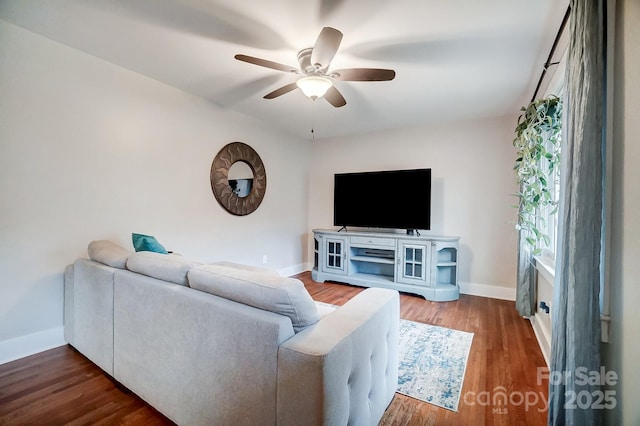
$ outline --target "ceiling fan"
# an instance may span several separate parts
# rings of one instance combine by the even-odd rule
[[[255,57],[239,54],[235,55],[235,59],[268,68],[304,76],[294,82],[283,86],[265,95],[264,99],[273,99],[296,89],[300,88],[306,96],[314,100],[323,97],[334,107],[340,107],[346,105],[346,100],[333,84],[333,80],[346,81],[386,81],[393,80],[395,76],[395,71],[390,69],[362,68],[352,68],[329,71],[330,62],[334,57],[340,45],[343,35],[339,30],[331,27],[324,27],[320,33],[313,47],[301,50],[297,55],[299,68]]]

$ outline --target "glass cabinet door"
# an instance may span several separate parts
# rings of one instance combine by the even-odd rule
[[[422,278],[424,274],[424,248],[420,247],[414,247],[404,246],[405,253],[405,257],[404,266],[405,271],[404,274],[406,277],[417,278]]]
[[[343,238],[337,238],[333,237],[331,238],[326,238],[324,242],[324,252],[322,268],[324,272],[342,273],[346,273],[345,251],[346,247],[346,240]]]
[[[400,252],[398,262],[397,281],[409,284],[428,285],[427,262],[428,258],[427,253],[430,247],[429,245],[411,243],[400,241],[399,246]]]

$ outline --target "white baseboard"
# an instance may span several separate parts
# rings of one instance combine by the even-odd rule
[[[459,282],[461,294],[464,294],[505,300],[515,301],[516,293],[515,288],[504,287],[484,284],[464,282]]]
[[[22,358],[57,347],[67,344],[64,338],[64,327],[58,327],[0,342],[0,365],[12,361]]]
[[[516,297],[516,292],[515,288],[475,283],[461,282],[459,284],[461,293],[464,294],[511,301],[515,301]],[[277,271],[283,276],[291,276],[302,272],[309,271],[314,267],[311,263],[306,263],[280,269]]]
[[[312,264],[310,263],[302,263],[304,264],[300,264],[284,268],[278,269],[278,273],[282,276],[288,277],[294,275],[298,274],[302,272],[308,271],[312,269]]]
[[[540,321],[537,320],[535,316],[529,318],[535,335],[544,358],[548,368],[550,365],[550,337],[545,329],[542,325]]]
[[[515,288],[475,283],[461,282],[460,284],[460,292],[464,294],[497,299],[515,301],[516,297],[516,292]],[[283,276],[291,276],[302,272],[311,270],[314,266],[310,263],[306,263],[280,269],[277,271]]]

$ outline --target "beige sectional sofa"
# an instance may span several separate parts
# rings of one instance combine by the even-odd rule
[[[203,265],[178,256],[144,252],[134,253],[107,241],[94,241],[89,246],[89,259],[78,259],[65,271],[65,336],[68,342],[111,376],[175,422],[184,425],[372,425],[378,424],[397,388],[399,300],[397,291],[373,288],[367,289],[342,306],[322,317],[301,281],[280,276],[274,271],[227,263]]]

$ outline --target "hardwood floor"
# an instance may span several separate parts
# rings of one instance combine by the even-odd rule
[[[519,316],[513,302],[472,296],[462,295],[457,302],[429,302],[418,296],[401,294],[400,307],[401,318],[475,333],[474,334],[460,401],[457,413],[397,393],[379,425],[546,425],[548,393],[548,381],[544,380],[538,385],[538,368],[547,368],[529,321]],[[302,280],[314,300],[341,305],[360,292],[362,288],[340,284],[313,282],[309,272],[295,276]]]
[[[401,294],[401,318],[475,333],[468,362],[459,408],[457,413],[397,394],[384,415],[380,425],[546,425],[547,382],[537,383],[537,368],[546,366],[529,322],[517,315],[513,302],[463,295],[456,302],[428,302],[420,297]],[[69,346],[64,346],[0,366],[0,425],[62,425],[112,424],[135,425],[169,425],[174,424],[113,380],[83,356]],[[364,289],[342,284],[312,282],[309,271],[295,276],[301,279],[315,300],[340,305]]]
[[[99,368],[78,352],[67,345],[12,362],[0,366],[0,425],[92,425],[96,424],[151,425],[169,425],[173,424],[150,406],[113,380]]]

